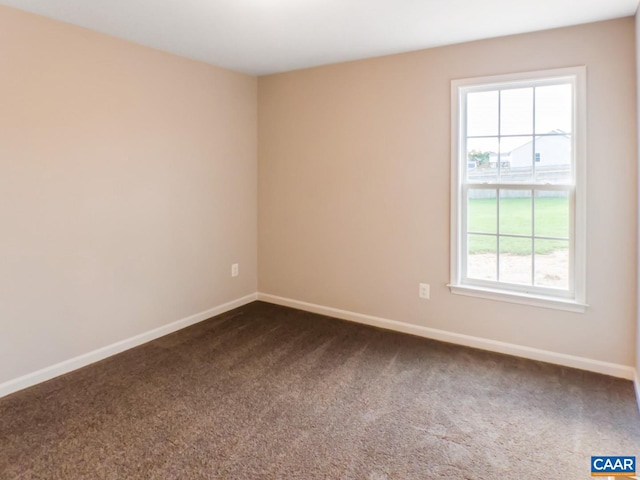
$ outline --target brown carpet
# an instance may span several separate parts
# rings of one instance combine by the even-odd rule
[[[0,478],[5,479],[393,479],[590,479],[590,454],[640,455],[640,422],[631,382],[542,363],[465,348],[363,326],[277,306],[257,302],[62,377],[0,399]]]

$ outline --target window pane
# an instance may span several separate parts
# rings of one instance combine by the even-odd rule
[[[498,91],[490,91],[488,92],[473,92],[467,94],[467,136],[498,136]]]
[[[467,277],[477,279],[497,281],[497,237],[490,235],[468,235]]]
[[[533,88],[524,88],[505,90],[500,91],[500,135],[529,135],[533,134]]]
[[[490,164],[492,158],[496,159],[499,146],[498,138],[484,138],[482,139],[467,139],[467,164],[466,168],[468,181],[477,182],[496,182],[498,178],[498,171],[497,164]]]
[[[536,87],[536,116],[535,133],[542,134],[557,131],[572,133],[572,85],[570,84]]]
[[[569,286],[569,241],[555,240],[535,240],[535,285],[540,286],[568,290]]]
[[[477,233],[497,233],[497,209],[496,190],[476,189],[469,189],[468,193],[467,226],[468,232]]]
[[[532,281],[532,240],[529,238],[517,238],[500,236],[500,264],[499,281],[502,282],[531,285]]]
[[[529,136],[523,136],[519,137],[508,137],[500,139],[500,181],[507,183],[529,183],[533,182],[533,165],[534,161],[533,152],[533,137]],[[497,165],[497,154],[490,157],[490,165]]]
[[[581,169],[585,160],[583,148],[586,123],[582,117],[586,112],[584,85],[586,71],[583,67],[534,72],[529,79],[522,73],[452,81],[452,118],[458,120],[452,127],[453,156],[452,212],[452,264],[457,267],[451,273],[452,284],[491,287],[516,297],[534,295],[585,302],[582,255],[585,249],[585,223],[582,191],[586,178]]]
[[[532,192],[529,190],[508,190],[500,189],[500,234],[532,235]]]
[[[536,137],[535,142],[535,158],[536,180],[541,183],[566,184],[572,182],[572,140],[571,135],[559,134],[561,135],[543,136]]]
[[[542,236],[568,239],[570,229],[569,200],[569,196],[568,192],[545,191],[537,191],[535,197],[534,215],[535,221],[535,236]]]

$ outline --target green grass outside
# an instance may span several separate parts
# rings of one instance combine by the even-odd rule
[[[568,199],[560,197],[535,198],[535,236],[569,238],[569,212]],[[499,234],[531,235],[532,221],[532,198],[501,198],[500,203],[500,217]],[[469,218],[468,231],[482,233],[498,233],[496,199],[469,199],[468,218]],[[500,252],[520,255],[529,255],[531,251],[531,240],[500,236]],[[469,234],[469,253],[496,253],[496,237]],[[560,250],[568,248],[568,241],[535,239],[535,254],[548,254]]]

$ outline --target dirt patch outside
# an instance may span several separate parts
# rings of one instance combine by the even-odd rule
[[[535,285],[546,287],[568,289],[569,283],[569,260],[568,249],[556,251],[550,254],[543,254],[535,255],[535,266],[534,268],[531,255],[523,255],[501,254],[500,259],[500,281],[527,285],[531,285],[532,279],[532,270],[535,268]],[[495,254],[487,253],[468,255],[468,276],[472,278],[497,281],[497,262]]]

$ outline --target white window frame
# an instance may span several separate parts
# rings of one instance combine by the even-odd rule
[[[449,285],[451,293],[582,313],[586,310],[586,128],[587,123],[586,108],[586,66],[455,80],[451,82],[451,259],[451,280]],[[484,281],[465,278],[466,264],[466,209],[462,206],[463,188],[471,187],[512,189],[523,188],[531,190],[530,183],[523,187],[516,184],[505,183],[485,184],[466,183],[467,160],[466,155],[466,93],[477,91],[542,85],[546,83],[555,84],[560,81],[573,83],[573,167],[574,177],[569,189],[561,188],[569,192],[570,219],[569,249],[570,253],[569,292],[549,288]],[[535,189],[555,189],[554,185],[536,184]]]

